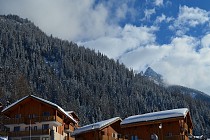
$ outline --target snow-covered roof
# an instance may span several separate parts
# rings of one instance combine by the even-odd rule
[[[77,122],[77,121],[65,111],[59,106],[56,104],[46,100],[33,95],[29,95],[24,97],[19,100],[18,100],[10,105],[3,109],[2,112],[4,112],[9,109],[15,105],[19,103],[25,99],[29,97],[31,97],[43,102],[47,104],[51,105],[59,110],[63,113],[68,117],[74,121],[76,124]]]
[[[65,111],[72,116],[74,117],[72,118],[76,117],[79,121],[80,120],[76,113],[73,111]]]
[[[3,112],[7,110],[13,106],[17,104],[22,101],[28,97],[30,97],[28,96],[30,95],[26,96],[22,98],[11,104],[2,110],[2,112]]]
[[[0,140],[8,140],[8,137],[0,137]]]
[[[118,120],[122,121],[120,117],[117,117],[113,118],[99,122],[84,126],[77,129],[72,133],[73,136],[83,133],[94,130],[98,130],[102,129],[107,126],[113,124],[113,123],[118,121]]]
[[[171,118],[180,117],[186,117],[186,116],[189,111],[187,108],[183,108],[179,109],[175,109],[162,111],[149,113],[140,115],[131,116],[125,119],[121,122],[121,125],[136,123],[141,122],[146,122],[150,121],[159,120]]]

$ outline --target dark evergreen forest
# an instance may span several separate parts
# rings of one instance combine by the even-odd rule
[[[109,58],[101,53],[79,46],[75,43],[48,36],[32,23],[26,19],[22,19],[17,16],[11,15],[7,16],[0,16],[0,101],[4,107],[26,95],[33,94],[56,103],[67,111],[72,110],[76,112],[81,120],[80,125],[84,125],[90,123],[118,116],[122,118],[132,115],[169,109],[187,107],[190,111],[194,125],[194,131],[195,135],[210,135],[210,101],[203,98],[194,98],[189,94],[183,94],[182,86],[166,87],[157,84],[146,76],[142,74],[136,74],[133,70],[126,68],[124,64]]]

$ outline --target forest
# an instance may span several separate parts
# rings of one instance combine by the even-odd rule
[[[87,124],[118,116],[122,118],[133,115],[163,110],[186,107],[190,109],[190,111],[194,126],[194,135],[206,135],[210,136],[210,98],[202,92],[197,91],[200,96],[194,98],[191,94],[194,90],[180,86],[164,86],[153,81],[148,76],[141,73],[137,73],[128,68],[117,60],[110,59],[103,54],[94,50],[88,49],[83,46],[79,46],[75,43],[64,40],[47,35],[30,21],[19,17],[15,15],[2,15],[0,18],[0,101],[4,107],[25,96],[31,94],[41,97],[57,104],[67,111],[71,110],[76,112],[81,120],[80,126]],[[1,115],[0,120],[0,124],[4,121]]]

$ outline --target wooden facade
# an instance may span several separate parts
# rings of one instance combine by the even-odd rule
[[[19,140],[26,140],[30,138],[33,140],[72,140],[75,138],[71,137],[71,134],[78,125],[78,122],[61,108],[55,104],[37,97],[32,95],[29,95],[12,104],[3,110],[2,111],[3,114],[8,117],[4,121],[4,125],[11,130],[8,132],[9,139],[14,140],[12,139]]]
[[[3,109],[1,113],[5,115],[4,124],[9,130],[7,134],[10,140],[78,140],[157,140],[155,139],[164,140],[188,140],[189,136],[193,136],[192,134],[193,126],[189,110],[185,108],[181,109],[176,109],[156,112],[133,116],[128,117],[122,121],[121,118],[117,117],[81,127],[78,126],[79,118],[74,111],[70,111],[66,112],[56,104],[50,102],[32,95],[30,95],[23,98]]]
[[[114,118],[100,122],[99,122],[85,126],[82,127],[76,130],[75,131],[73,134],[75,136],[75,140],[123,140],[122,130],[121,129],[120,125],[121,119],[119,117],[115,117],[117,118]]]
[[[123,134],[126,135],[129,140],[153,140],[157,139],[162,140],[188,140],[189,138],[192,134],[193,127],[192,122],[189,111],[188,112],[186,108],[187,113],[182,116],[178,115],[177,117],[173,114],[167,113],[167,111],[165,111],[161,112],[167,114],[166,116],[162,118],[161,119],[161,114],[157,115],[155,112],[154,115],[156,117],[150,117],[154,113],[149,113],[148,117],[147,114],[143,115],[136,116],[130,117],[131,121],[127,123],[123,123],[123,121],[121,125],[123,132]],[[140,120],[138,122],[138,118],[139,116]],[[134,121],[131,120],[133,119]]]

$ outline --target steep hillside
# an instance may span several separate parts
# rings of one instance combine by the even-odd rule
[[[193,89],[177,85],[172,85],[167,87],[169,91],[170,90],[172,92],[176,92],[181,93],[186,95],[186,94],[192,97],[192,98],[208,102],[210,102],[210,96],[202,92],[195,89]]]
[[[4,106],[28,94],[34,94],[38,96],[49,100],[61,106],[66,110],[73,110],[77,113],[81,121],[81,125],[117,116],[124,117],[131,115],[144,113],[154,111],[185,107],[190,109],[194,124],[196,135],[205,134],[210,134],[210,102],[199,100],[175,91],[168,90],[167,88],[158,85],[146,77],[140,74],[136,74],[118,62],[108,58],[102,54],[86,48],[77,46],[77,44],[70,42],[61,40],[45,34],[41,30],[28,20],[22,19],[17,16],[0,16],[0,101]]]

